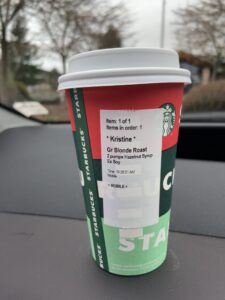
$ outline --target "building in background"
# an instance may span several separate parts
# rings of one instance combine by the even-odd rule
[[[180,62],[181,68],[183,68],[188,69],[191,73],[192,84],[194,85],[201,84],[206,84],[210,81],[212,74],[212,69],[213,71],[212,65],[209,61],[205,59],[198,56],[195,56],[189,53],[182,51],[178,51]]]

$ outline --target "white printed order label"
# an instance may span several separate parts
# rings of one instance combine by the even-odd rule
[[[159,215],[160,185],[162,145],[163,113],[163,109],[147,109],[143,110],[100,110],[101,134],[102,174],[102,182],[98,182],[99,196],[103,198],[104,223],[113,227],[132,228],[138,228],[152,225],[158,223]]]

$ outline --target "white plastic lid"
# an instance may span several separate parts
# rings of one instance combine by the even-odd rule
[[[65,74],[59,77],[59,90],[72,88],[102,86],[127,85],[153,83],[182,83],[187,84],[191,83],[189,70],[181,69],[179,65],[179,59],[178,55],[174,50],[145,48],[116,48],[114,49],[106,49],[87,52],[73,56],[68,61],[68,72]]]

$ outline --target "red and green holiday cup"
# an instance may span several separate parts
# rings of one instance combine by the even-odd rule
[[[184,85],[190,83],[190,72],[179,68],[179,61],[177,53],[171,50],[155,49],[123,48],[93,51],[73,56],[68,62],[68,73],[59,77],[59,90],[65,90],[68,107],[75,143],[87,216],[87,221],[93,258],[102,269],[118,275],[140,275],[151,271],[159,267],[166,258],[171,204],[171,198],[174,179],[176,148],[178,137],[181,107]]]

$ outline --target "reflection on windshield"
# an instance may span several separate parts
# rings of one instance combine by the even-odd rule
[[[137,47],[156,47],[175,48],[179,54],[181,67],[191,70],[192,85],[185,88],[183,107],[183,113],[218,112],[223,112],[225,108],[224,100],[225,90],[225,0],[216,1],[212,0],[197,0],[171,1],[162,0],[158,1],[141,0],[141,4],[135,0],[127,1],[123,0],[117,1],[111,0],[106,2],[101,0],[83,1],[66,0],[28,1],[19,0],[15,1],[6,0],[0,2],[0,35],[1,39],[0,82],[0,103],[21,113],[28,117],[32,117],[42,121],[51,122],[65,122],[69,121],[64,95],[57,92],[57,78],[66,71],[66,61],[71,55],[90,50],[108,48],[132,46]]]

